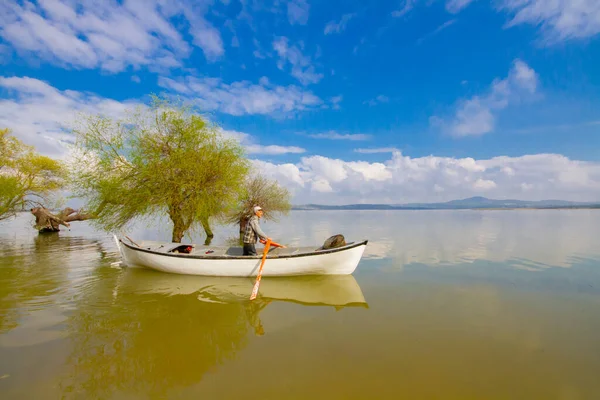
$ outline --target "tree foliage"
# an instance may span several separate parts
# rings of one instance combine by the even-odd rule
[[[252,214],[254,205],[260,205],[264,212],[263,217],[266,220],[270,220],[277,221],[279,215],[288,213],[291,208],[291,195],[287,189],[279,185],[277,181],[268,179],[258,173],[247,178],[238,198],[237,207],[233,213],[228,217],[228,222],[240,225],[240,234],[243,234],[247,222]]]
[[[9,129],[0,129],[0,220],[11,217],[17,212],[35,205],[47,204],[52,201],[52,196],[65,185],[66,170],[64,165],[60,162],[51,158],[37,154],[33,147],[26,145],[13,136]]]
[[[96,215],[95,224],[106,230],[120,229],[134,219],[167,214],[173,224],[172,240],[179,243],[186,231],[201,225],[210,236],[209,218],[230,212],[235,205],[242,184],[249,170],[249,164],[240,145],[237,141],[223,137],[219,128],[184,105],[153,97],[150,106],[130,110],[125,119],[112,119],[99,115],[84,116],[75,130],[77,154],[72,165],[74,189],[76,195],[86,199],[88,208]]]

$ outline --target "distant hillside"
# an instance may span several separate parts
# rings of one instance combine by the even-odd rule
[[[392,205],[393,204],[359,204],[337,205],[322,205],[316,204],[296,205],[291,208],[294,210],[429,210],[452,209],[497,209],[528,208],[545,209],[568,208],[600,208],[600,202],[575,202],[560,200],[546,200],[536,201],[514,200],[500,200],[490,199],[483,197],[472,197],[466,199],[456,200],[440,203],[412,203]]]

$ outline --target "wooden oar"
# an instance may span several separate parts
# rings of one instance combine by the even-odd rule
[[[271,240],[267,240],[264,248],[263,255],[261,263],[253,289],[250,298],[250,300],[254,300],[257,296],[261,279],[263,267],[271,244]]]
[[[125,235],[126,238],[138,247],[142,247],[141,246],[132,240],[132,239]]]

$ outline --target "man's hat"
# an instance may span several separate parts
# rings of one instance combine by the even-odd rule
[[[257,205],[257,207],[256,205],[253,209],[253,212],[256,213],[260,210],[262,210],[262,208],[261,207]]]

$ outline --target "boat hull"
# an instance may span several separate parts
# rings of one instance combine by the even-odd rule
[[[121,240],[117,241],[124,262],[128,265],[148,268],[169,273],[189,275],[243,277],[257,276],[261,261],[261,256],[251,257],[234,256],[212,257],[197,256],[184,254],[162,253],[130,245]],[[357,267],[365,249],[367,241],[350,245],[341,248],[303,254],[295,254],[287,256],[268,255],[261,276],[337,275],[348,275],[353,273]]]

